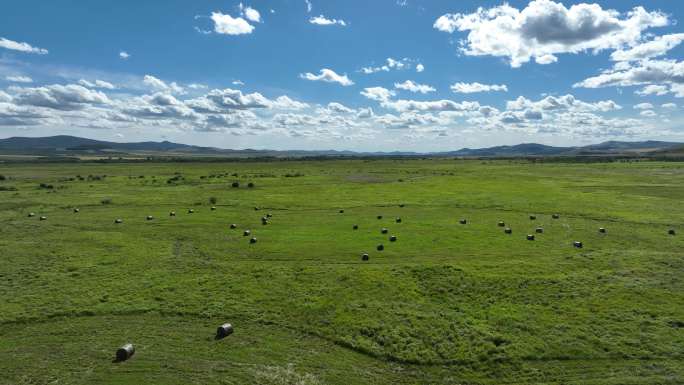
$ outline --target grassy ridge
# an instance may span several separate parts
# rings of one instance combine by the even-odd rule
[[[0,166],[0,173],[10,178],[0,183],[18,190],[0,192],[0,372],[10,373],[6,383],[46,383],[58,378],[63,383],[280,383],[415,383],[679,383],[683,381],[684,265],[682,236],[668,236],[669,227],[683,231],[684,167],[678,163],[599,164],[581,165],[435,160],[388,160],[222,164],[17,165]],[[116,346],[130,340],[140,345],[133,360],[116,366],[109,361]],[[219,344],[210,339],[214,326],[226,320],[235,323],[237,333]],[[533,243],[524,239],[539,225],[545,229]],[[250,228],[259,241],[251,246],[241,230]],[[64,180],[89,175],[108,175],[101,180]],[[509,236],[496,224],[500,219],[514,230]],[[272,223],[263,227],[260,217],[272,212]],[[217,211],[210,211],[209,197],[217,198]],[[584,249],[572,248],[573,240],[584,241]],[[362,251],[371,254],[368,263],[360,260]],[[167,183],[178,172],[185,178]],[[241,188],[229,187],[234,180],[240,180]],[[398,236],[398,242],[388,242],[389,234]],[[386,247],[381,253],[374,249],[380,242]],[[53,185],[53,189],[38,188],[40,183]]]

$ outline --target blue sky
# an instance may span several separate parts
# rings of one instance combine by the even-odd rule
[[[23,1],[5,5],[0,16],[0,137],[68,134],[115,141],[165,140],[230,148],[390,150],[432,151],[531,142],[566,145],[614,140],[662,139],[684,141],[682,110],[684,106],[684,31],[677,23],[684,18],[684,7],[673,1],[603,1],[595,3],[544,0],[530,1],[354,1],[163,1],[147,2]]]

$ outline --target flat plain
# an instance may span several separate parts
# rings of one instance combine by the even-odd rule
[[[0,276],[0,384],[650,384],[684,384],[684,164],[673,162],[562,163],[436,159],[376,159],[366,160],[242,162],[20,163],[0,165]],[[124,362],[112,363],[116,349],[129,341],[136,346],[136,355]],[[232,322],[236,333],[219,341],[213,338],[217,325]],[[506,235],[500,221],[513,232]]]

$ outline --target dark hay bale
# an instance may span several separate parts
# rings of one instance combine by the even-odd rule
[[[253,182],[249,182],[248,184],[248,188],[254,188],[255,186]]]
[[[384,245],[382,244],[378,244],[380,245],[377,245],[376,249],[379,251],[385,250],[384,249]]]
[[[555,219],[559,219],[559,214],[552,214],[552,218]]]
[[[362,260],[364,261],[368,261],[369,259],[369,255],[367,253],[363,253],[365,254],[362,254]]]
[[[535,236],[532,234],[528,234],[527,236],[527,240],[533,241],[534,239],[535,241]]]
[[[499,221],[498,224],[499,227],[504,227],[505,225],[506,224],[502,221]]]
[[[403,204],[399,204],[399,207],[403,208],[405,205]]]
[[[668,232],[669,235],[675,235],[676,233],[677,232],[673,229],[669,229]]]
[[[353,230],[358,230],[359,226],[357,225],[353,225]]]
[[[215,339],[221,339],[226,337],[232,334],[234,330],[233,331],[233,326],[229,323],[224,323],[217,328],[216,333]]]
[[[237,227],[237,225],[235,224],[231,224],[230,227],[232,229],[236,229]]]
[[[377,218],[379,220],[381,220],[383,218],[382,215],[378,215]]]
[[[193,209],[189,209],[188,212],[188,214],[190,214],[194,213],[194,210]]]
[[[116,352],[116,360],[117,362],[121,362],[125,361],[129,359],[133,356],[135,352],[135,348],[132,344],[128,343],[119,348]]]
[[[459,222],[461,224],[466,224],[467,222],[467,220],[465,219],[460,219]]]
[[[251,232],[250,230],[246,230],[243,232],[243,236],[248,236],[252,233]]]
[[[118,218],[113,221],[117,224],[121,224],[123,221],[122,219]]]
[[[255,206],[254,209],[256,211],[260,210],[260,208]]]
[[[28,217],[34,217],[35,215],[35,213],[31,212],[28,214]]]
[[[239,186],[239,182],[236,181],[234,182],[230,185],[234,188],[238,188]]]
[[[41,221],[47,220],[47,217],[46,216],[42,216],[38,219]]]
[[[505,228],[504,230],[505,234],[512,234],[512,229],[510,228]]]
[[[340,214],[344,213],[344,211],[345,210],[341,209],[339,211]]]
[[[386,234],[388,233],[388,229],[386,228],[382,228],[381,231],[382,234]]]
[[[266,217],[269,218],[273,217],[272,216],[272,214],[271,213],[267,213]]]
[[[573,244],[574,247],[577,248],[582,248],[583,246],[582,242],[578,241],[574,241]]]
[[[389,241],[391,242],[395,242],[397,239],[398,238],[394,235],[392,235],[391,237],[390,235]]]
[[[77,208],[74,208],[73,211],[74,213],[78,213],[81,211]]]
[[[216,209],[215,205],[214,207],[213,205],[211,208],[211,211],[215,211]]]
[[[397,223],[401,223],[402,221],[402,219],[398,217],[395,219],[396,224]]]
[[[534,215],[530,215],[529,218],[531,220],[536,220],[536,216]]]
[[[536,233],[543,233],[543,228],[539,227],[538,226],[535,230]]]
[[[146,217],[146,221],[147,220],[149,221],[154,219],[153,216],[149,215]]]
[[[169,216],[176,216],[176,212],[175,211],[171,211],[169,214]]]
[[[599,233],[606,233],[606,229],[602,227],[598,229]]]
[[[252,237],[250,240],[250,244],[253,244],[257,242],[257,238],[256,237]]]

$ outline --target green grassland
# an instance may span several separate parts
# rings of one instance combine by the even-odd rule
[[[233,163],[1,164],[0,199],[0,384],[665,384],[684,384],[684,163],[545,164],[522,161],[384,160],[249,162]],[[136,354],[127,362],[113,363],[115,349],[128,341],[136,344]],[[217,324],[232,322],[236,333],[222,340],[213,340]],[[533,242],[524,237],[540,225],[545,229]],[[242,231],[249,228],[258,241],[252,245]],[[508,236],[496,222],[503,221],[514,231]],[[269,225],[261,225],[261,216],[272,213]],[[583,241],[584,248],[573,248],[573,241]]]

